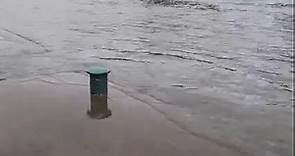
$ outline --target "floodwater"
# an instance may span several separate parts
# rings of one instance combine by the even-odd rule
[[[38,75],[71,72],[78,73],[93,66],[103,66],[111,69],[110,81],[115,84],[134,89],[141,93],[148,95],[164,103],[165,107],[153,106],[169,118],[195,135],[205,135],[214,140],[227,140],[229,144],[244,147],[252,151],[257,155],[291,155],[292,129],[292,90],[293,58],[292,35],[294,18],[292,12],[294,6],[290,0],[201,0],[199,7],[193,7],[180,5],[174,6],[168,6],[148,4],[139,0],[35,0],[0,0],[0,81],[24,79]]]

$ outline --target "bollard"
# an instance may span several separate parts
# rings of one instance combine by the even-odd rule
[[[99,95],[107,97],[107,90],[108,92],[107,81],[108,81],[107,77],[110,72],[109,70],[100,68],[94,68],[87,71],[87,72],[90,76],[90,93],[92,94]]]
[[[91,101],[90,110],[87,111],[87,114],[92,118],[101,119],[109,117],[111,115],[111,111],[108,108],[107,100],[108,96],[108,75],[110,72],[109,70],[100,68],[94,68],[96,69],[91,69],[86,72],[90,75],[90,87]]]

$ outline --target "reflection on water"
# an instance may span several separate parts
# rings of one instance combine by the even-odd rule
[[[111,110],[108,107],[107,101],[107,97],[106,96],[102,96],[94,94],[91,95],[90,110],[87,111],[87,115],[91,118],[96,119],[104,119],[110,117],[112,114]]]

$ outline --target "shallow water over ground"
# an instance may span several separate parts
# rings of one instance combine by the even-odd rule
[[[150,4],[137,0],[53,0],[49,1],[27,0],[20,1],[12,0],[0,0],[0,83],[5,80],[26,78],[37,75],[64,72],[71,72],[78,73],[92,66],[99,65],[112,69],[111,82],[132,88],[142,93],[150,95],[166,104],[180,110],[173,113],[167,109],[161,110],[168,116],[196,134],[205,134],[215,139],[226,140],[230,143],[249,148],[259,155],[287,155],[291,153],[291,133],[292,85],[292,63],[293,59],[292,38],[293,7],[292,1],[274,0],[269,1],[261,0],[201,0],[199,7],[190,7],[186,5],[168,6]],[[211,9],[205,6],[215,5],[217,9]]]

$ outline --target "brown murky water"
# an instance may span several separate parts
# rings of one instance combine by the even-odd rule
[[[42,74],[71,72],[78,73],[92,66],[98,65],[107,67],[112,70],[111,81],[116,84],[136,89],[138,92],[146,94],[178,110],[175,114],[167,109],[161,110],[168,116],[194,133],[199,133],[242,146],[249,146],[257,151],[257,155],[287,155],[291,153],[292,107],[292,91],[293,57],[292,37],[294,17],[292,13],[293,5],[291,0],[207,0],[202,0],[197,7],[191,7],[187,5],[153,5],[137,0],[54,0],[48,1],[26,0],[21,1],[11,0],[0,0],[0,81],[21,79]],[[213,6],[219,9],[213,9],[207,6]]]

